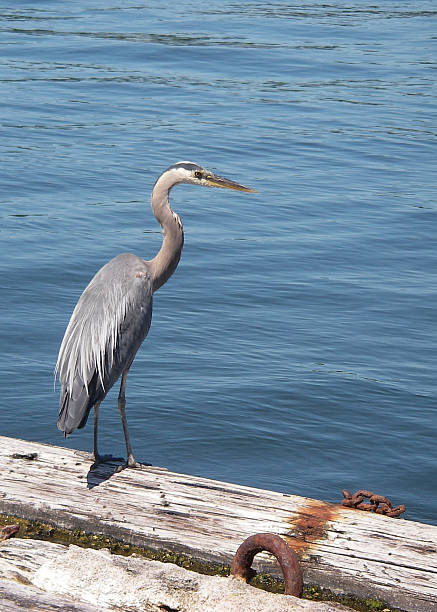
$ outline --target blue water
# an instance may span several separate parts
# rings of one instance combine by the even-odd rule
[[[148,205],[151,187],[160,172],[173,162],[186,158],[257,189],[256,195],[183,186],[173,190],[173,206],[184,222],[186,242],[179,270],[155,296],[152,328],[128,376],[127,411],[135,457],[177,471],[339,502],[342,489],[366,488],[407,506],[406,518],[437,524],[437,422],[435,417],[437,320],[436,100],[435,96],[437,9],[434,1],[247,2],[114,2],[0,1],[0,216],[1,273],[0,434],[87,450],[92,448],[92,424],[65,440],[55,426],[59,398],[53,390],[53,367],[69,316],[83,288],[101,265],[125,250],[150,259],[160,247],[161,234]],[[118,454],[124,451],[114,388],[101,407],[101,451]]]

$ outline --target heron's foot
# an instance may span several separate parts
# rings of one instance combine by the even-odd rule
[[[98,453],[93,453],[92,456],[93,462],[93,466],[97,466],[102,463],[118,463],[123,461],[125,460],[121,457],[113,457],[115,456],[104,454],[106,455],[101,455]]]
[[[151,464],[137,462],[132,455],[130,455],[127,461],[122,465],[118,467],[116,471],[119,472],[127,468],[136,469],[141,469]]]

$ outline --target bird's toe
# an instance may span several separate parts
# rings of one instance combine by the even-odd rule
[[[129,456],[128,461],[127,459],[126,467],[136,469],[142,469],[143,465],[135,460],[133,456]]]

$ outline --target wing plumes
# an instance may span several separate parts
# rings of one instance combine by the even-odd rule
[[[80,378],[88,394],[88,384],[95,371],[104,391],[107,371],[113,366],[119,331],[131,304],[129,294],[125,295],[119,287],[115,286],[108,292],[93,291],[93,287],[89,285],[80,299],[74,310],[61,345],[55,371],[61,381],[71,392],[74,387],[74,381],[76,377]]]
[[[124,254],[113,259],[100,270],[85,289],[73,312],[60,347],[55,373],[61,383],[61,411],[67,407],[65,401],[85,403],[90,395],[90,385],[92,380],[92,393],[98,387],[103,391],[101,400],[127,364],[129,366],[150,325],[152,287],[150,278],[143,261],[134,255]],[[122,342],[123,333],[130,338]]]

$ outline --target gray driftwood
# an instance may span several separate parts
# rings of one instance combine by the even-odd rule
[[[153,467],[111,474],[111,466],[102,466],[100,471],[90,471],[90,462],[85,454],[57,447],[0,437],[0,513],[46,522],[66,529],[81,529],[88,533],[101,533],[123,541],[156,550],[167,550],[186,554],[200,561],[229,564],[238,546],[247,536],[261,532],[279,533],[301,557],[305,582],[328,588],[337,593],[350,593],[359,597],[376,598],[408,611],[437,612],[437,527],[348,509],[310,499],[179,474]],[[259,569],[280,575],[276,561],[266,554],[257,556]],[[12,454],[39,453],[35,460],[13,459]]]
[[[271,594],[249,586],[232,578],[201,575],[171,564],[145,560],[135,556],[125,557],[114,555],[105,550],[84,549],[73,546],[68,547],[48,542],[14,539],[0,545],[0,593],[3,584],[2,612],[4,600],[15,601],[15,605],[25,604],[12,610],[76,610],[105,612],[109,610],[160,612],[164,610],[173,610],[179,612],[281,612],[339,612],[347,609],[337,604],[317,603],[288,596]],[[63,601],[64,608],[54,607]],[[23,588],[23,582],[28,583],[29,589]],[[48,603],[52,604],[50,608],[41,607]],[[17,590],[17,581],[21,582]]]

